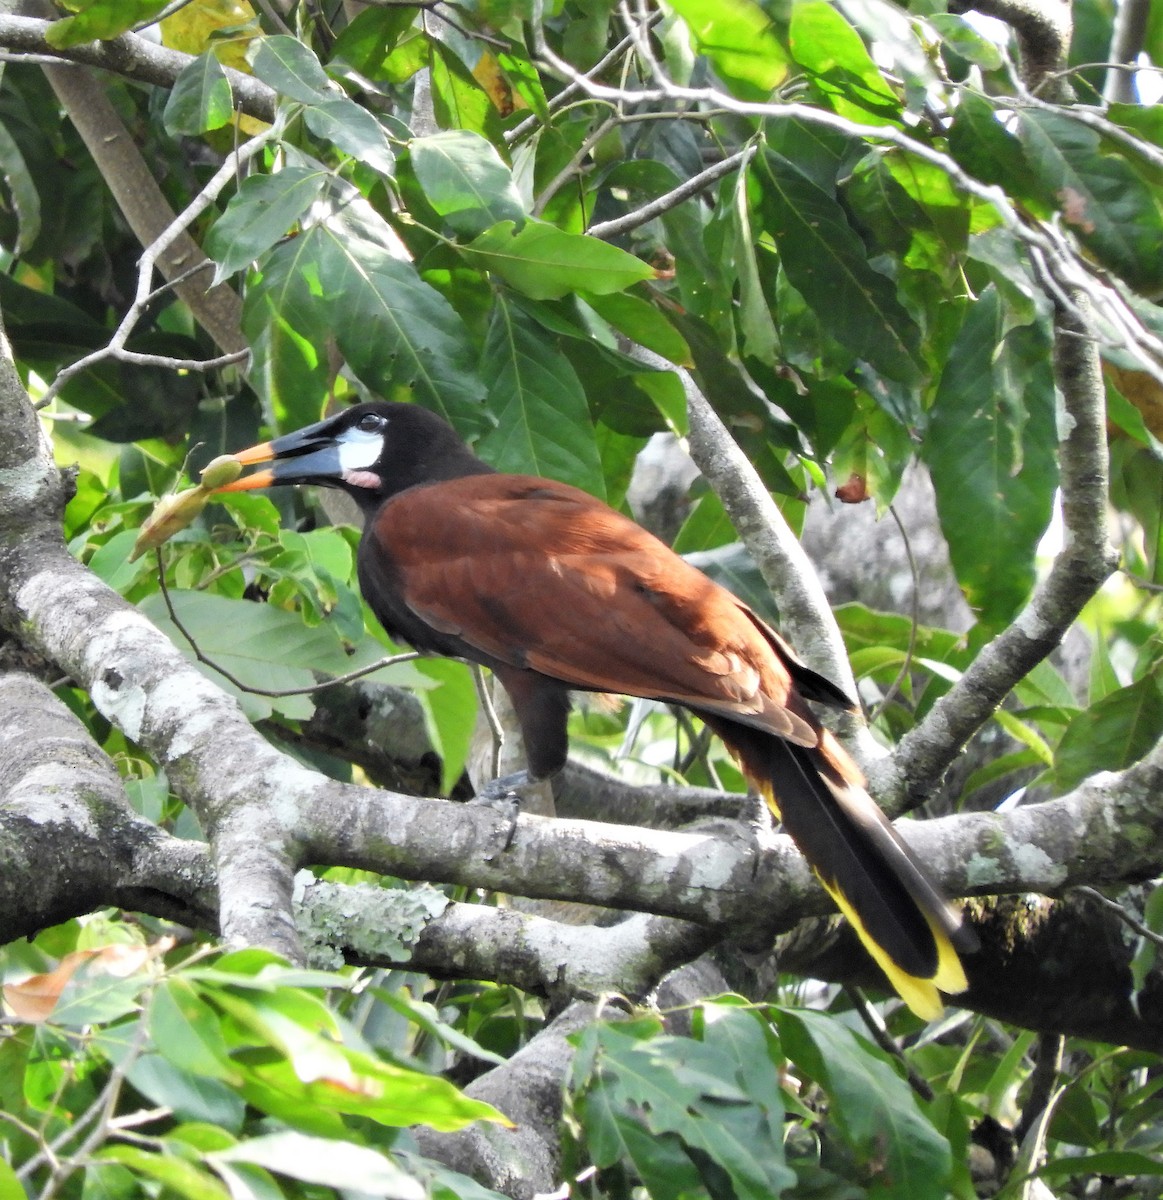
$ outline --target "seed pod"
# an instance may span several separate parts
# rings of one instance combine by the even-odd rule
[[[232,455],[221,455],[212,460],[201,472],[201,487],[212,490],[232,482],[240,477],[244,466]]]
[[[211,499],[211,492],[202,485],[160,499],[152,512],[142,526],[129,558],[131,563],[148,550],[156,548],[193,521]]]

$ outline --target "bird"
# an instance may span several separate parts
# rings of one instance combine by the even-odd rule
[[[941,992],[954,994],[968,987],[960,955],[976,949],[976,937],[866,790],[859,767],[808,704],[854,709],[845,692],[801,661],[773,626],[639,525],[583,490],[543,477],[498,472],[476,455],[445,419],[414,403],[371,401],[231,456],[243,467],[270,464],[216,490],[224,492],[306,483],[341,489],[354,499],[366,521],[356,557],[360,591],[387,634],[418,651],[466,660],[489,669],[508,692],[523,736],[527,770],[497,782],[503,792],[552,777],[566,764],[571,691],[617,693],[682,706],[701,719],[724,743],[797,846],[901,998],[918,1016],[934,1020],[943,1010]]]

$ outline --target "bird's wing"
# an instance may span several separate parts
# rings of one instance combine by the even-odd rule
[[[391,563],[399,600],[429,627],[496,660],[534,670],[577,687],[671,700],[733,716],[805,745],[816,745],[819,736],[813,720],[796,695],[791,672],[748,609],[639,526],[578,489],[532,477],[485,475],[447,481],[402,493],[383,506],[368,536]]]

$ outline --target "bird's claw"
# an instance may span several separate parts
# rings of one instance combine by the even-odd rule
[[[515,837],[522,799],[524,794],[522,789],[531,786],[527,773],[522,771],[493,780],[478,791],[477,795],[469,802],[471,805],[489,807],[507,822],[502,850],[509,850]]]

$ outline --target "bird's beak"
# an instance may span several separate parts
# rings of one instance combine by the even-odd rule
[[[271,466],[216,488],[217,492],[241,491],[288,484],[304,483],[327,484],[341,479],[343,473],[338,444],[329,428],[333,422],[324,421],[267,442],[261,443],[230,456],[244,466],[270,462]]]

